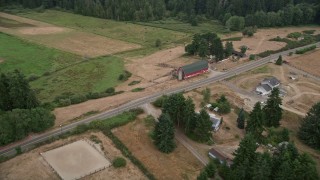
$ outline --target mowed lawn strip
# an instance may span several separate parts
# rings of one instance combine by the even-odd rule
[[[48,76],[44,76],[39,79],[35,81],[31,82],[32,87],[37,90],[38,96],[42,101],[52,101],[56,96],[60,95],[65,92],[71,92],[75,94],[79,94],[84,95],[90,92],[101,92],[106,90],[107,88],[116,86],[117,84],[122,83],[118,79],[119,75],[123,73],[124,67],[123,60],[120,58],[112,56],[108,56],[106,57],[102,57],[95,59],[91,59],[73,66],[71,66]]]
[[[40,76],[47,72],[53,72],[79,62],[83,59],[79,56],[78,56],[51,48],[49,48],[22,40],[13,36],[2,33],[0,33],[0,58],[4,60],[0,65],[0,72],[9,72],[17,69],[24,73],[27,77],[31,75],[35,75]]]
[[[47,10],[41,13],[33,11],[30,11],[18,14],[18,15],[37,20],[57,25],[71,28],[93,33],[115,39],[122,40],[128,42],[139,44],[146,47],[155,46],[155,40],[160,39],[163,44],[168,44],[176,42],[180,40],[189,36],[188,34],[161,28],[157,28],[148,26],[139,25],[128,22],[121,22],[117,21],[84,16],[76,14],[64,12],[53,10]]]

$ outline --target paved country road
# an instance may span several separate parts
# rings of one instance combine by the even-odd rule
[[[57,129],[38,135],[26,140],[7,147],[2,148],[0,151],[0,156],[11,156],[16,153],[15,148],[20,146],[22,150],[27,149],[40,142],[46,141],[52,137],[57,136],[61,134],[69,131],[73,129],[77,126],[81,124],[86,124],[91,122],[91,121],[104,119],[109,118],[122,113],[123,112],[131,109],[136,108],[146,103],[149,103],[155,100],[165,94],[167,95],[181,92],[185,91],[189,91],[206,85],[226,79],[239,74],[253,69],[268,63],[272,60],[276,59],[280,55],[288,55],[289,52],[295,52],[295,50],[305,48],[303,47],[308,47],[312,45],[317,45],[317,47],[320,47],[320,42],[317,43],[298,48],[277,53],[261,59],[260,60],[252,61],[241,66],[231,69],[223,74],[197,81],[187,85],[178,88],[166,90],[162,92],[160,92],[138,99],[134,100],[115,109],[104,112],[77,122],[75,122]]]

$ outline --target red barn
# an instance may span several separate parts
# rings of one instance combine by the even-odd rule
[[[196,62],[192,64],[187,65],[179,68],[177,72],[178,78],[178,80],[182,80],[190,78],[204,73],[208,72],[209,67],[208,66],[208,62],[206,60],[203,60]]]

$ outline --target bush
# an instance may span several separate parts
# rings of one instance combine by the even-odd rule
[[[33,74],[29,76],[28,81],[34,81],[38,79],[40,77],[34,74]]]
[[[303,35],[299,32],[294,32],[287,35],[288,38],[292,38],[297,39]]]
[[[139,92],[144,90],[146,88],[135,88],[130,91],[132,92]]]
[[[141,108],[137,108],[129,110],[129,112],[135,113],[135,115],[139,115],[144,113],[144,110]]]
[[[255,60],[255,55],[253,54],[252,53],[249,57],[250,60]]]
[[[152,103],[155,107],[162,108],[162,107],[164,103],[168,98],[168,96],[166,95],[164,95],[160,97],[156,99],[157,100]]]
[[[71,105],[71,100],[69,99],[61,99],[58,101],[58,105],[59,107],[63,107]]]
[[[86,96],[82,95],[74,95],[70,97],[71,104],[77,104],[82,102],[87,101],[87,100]]]
[[[302,32],[305,34],[314,34],[315,30],[306,30]]]
[[[241,49],[241,53],[246,53],[246,52],[248,48],[247,46],[241,46],[240,49]]]
[[[110,94],[115,93],[115,88],[113,87],[111,87],[107,89],[106,90],[105,92]]]
[[[127,71],[124,71],[124,73],[119,75],[118,80],[123,81],[125,81],[129,79],[132,75],[133,74]]]
[[[100,93],[94,92],[95,93],[90,92],[86,94],[86,98],[89,99],[97,99],[101,97]]]
[[[316,49],[316,45],[312,45],[314,46],[310,46],[302,49],[296,50],[296,54],[303,54],[309,51],[311,51],[315,49]]]
[[[157,39],[155,43],[155,47],[160,47],[161,45],[162,44],[160,39]]]
[[[90,128],[91,127],[86,124],[81,124],[77,126],[72,132],[72,134],[81,134],[89,130]]]
[[[131,82],[127,85],[132,86],[140,83],[142,81],[133,81]]]
[[[112,165],[116,168],[125,167],[126,165],[126,160],[125,159],[121,157],[117,157],[117,158],[113,160]]]

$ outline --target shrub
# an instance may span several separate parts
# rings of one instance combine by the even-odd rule
[[[59,107],[62,107],[71,105],[71,100],[69,99],[59,99],[58,104]]]
[[[90,128],[91,127],[86,124],[81,124],[77,126],[72,132],[72,134],[81,134],[89,130]]]
[[[312,45],[314,46],[310,46],[302,49],[296,50],[296,54],[303,54],[309,51],[311,51],[315,49],[316,49],[316,45]]]
[[[125,167],[126,165],[126,160],[125,159],[121,157],[117,157],[117,158],[113,160],[112,165],[116,168]]]
[[[139,115],[144,113],[144,110],[141,108],[137,108],[129,110],[129,112],[135,113],[135,115]]]
[[[49,76],[51,73],[50,72],[46,72],[42,75],[45,76]]]
[[[74,95],[70,97],[71,104],[77,104],[83,102],[87,100],[86,96],[82,95]]]
[[[288,38],[292,38],[297,39],[303,35],[299,32],[294,32],[287,35]]]
[[[131,82],[127,85],[132,86],[140,83],[142,81],[133,81]]]
[[[144,90],[146,88],[135,88],[130,91],[132,92],[139,92]]]
[[[302,32],[305,34],[314,34],[315,30],[306,30]]]
[[[168,96],[166,95],[164,95],[160,97],[156,99],[157,100],[152,103],[155,107],[162,108],[162,107],[164,103],[168,98]]]
[[[160,39],[157,39],[155,43],[155,47],[160,47],[161,45],[162,44]]]
[[[86,98],[89,99],[97,99],[101,97],[100,93],[94,92],[95,93],[90,92],[86,94]]]
[[[34,74],[33,74],[29,76],[28,81],[34,81],[38,79],[40,77]]]
[[[240,47],[241,51],[241,53],[246,53],[246,52],[248,48],[248,47],[243,45],[243,46]]]
[[[133,74],[127,71],[124,71],[124,73],[119,75],[118,80],[123,81],[125,81],[129,79],[132,75]]]
[[[255,55],[253,54],[252,53],[249,57],[250,60],[255,60]]]
[[[111,94],[115,92],[115,88],[113,87],[111,87],[105,90],[107,91],[104,92]]]
[[[18,155],[22,154],[22,150],[20,146],[19,146],[15,148],[16,151],[16,155]]]

